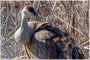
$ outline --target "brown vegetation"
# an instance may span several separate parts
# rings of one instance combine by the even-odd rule
[[[57,1],[59,2],[51,1],[37,1],[33,2],[27,1],[29,2],[25,1],[1,1],[1,10],[0,8],[1,16],[1,27],[0,25],[1,33],[1,42],[2,42],[1,46],[2,58],[8,58],[6,57],[10,58],[21,55],[18,52],[20,52],[22,50],[22,46],[19,44],[17,44],[13,38],[13,35],[15,31],[16,31],[20,24],[21,18],[21,13],[20,15],[21,10],[24,6],[29,5],[33,6],[35,9],[36,10],[42,14],[42,15],[46,17],[46,20],[43,20],[51,23],[53,24],[53,25],[58,27],[63,30],[69,32],[72,37],[77,40],[77,44],[80,46],[84,53],[87,59],[88,57],[89,59],[89,51],[88,49],[84,49],[84,47],[89,45],[89,1]],[[40,20],[41,19],[35,18],[37,17],[30,16],[30,17],[28,21]],[[25,52],[23,52],[22,51],[21,56],[23,53]]]

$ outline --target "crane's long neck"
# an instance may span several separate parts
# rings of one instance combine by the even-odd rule
[[[21,27],[21,28],[26,29],[28,28],[27,19],[23,14],[22,16]]]

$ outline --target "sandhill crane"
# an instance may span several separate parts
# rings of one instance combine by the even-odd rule
[[[55,27],[51,27],[51,24],[50,24],[46,22],[39,22],[37,21],[27,22],[27,18],[31,15],[33,15],[41,18],[34,10],[32,7],[28,6],[24,7],[26,8],[23,8],[21,13],[22,17],[21,25],[19,29],[15,32],[14,37],[15,40],[20,43],[23,43],[28,56],[30,59],[53,59],[51,58],[55,59],[53,58],[58,59],[56,58],[61,59],[65,59],[70,58],[70,59],[74,58],[72,59],[76,58],[74,59],[84,58],[82,51],[77,47],[74,41],[70,36],[68,33],[64,32],[59,29]]]
[[[39,23],[37,21],[27,22],[27,18],[30,17],[30,15],[33,15],[39,17],[39,18],[43,18],[37,14],[37,12],[35,12],[34,8],[30,6],[27,6],[23,8],[21,14],[22,15],[21,25],[20,25],[20,28],[15,32],[14,36],[15,40],[18,42],[19,40],[22,40],[22,41],[25,40],[25,41],[30,39],[30,35],[32,34],[30,32],[32,32],[33,34],[34,28],[33,28],[34,27],[33,24]],[[28,26],[31,26],[31,27],[28,27]],[[29,31],[29,30],[31,30]],[[29,33],[30,33],[30,34]]]

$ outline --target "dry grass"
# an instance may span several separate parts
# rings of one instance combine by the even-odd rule
[[[3,53],[2,52],[2,57],[6,57],[11,58],[19,55],[18,53],[22,48],[22,46],[19,47],[21,48],[18,47],[14,49],[14,47],[18,45],[15,41],[12,36],[19,26],[21,19],[21,13],[20,15],[21,10],[24,6],[28,5],[28,4],[34,7],[35,9],[36,10],[40,12],[43,16],[48,17],[46,18],[48,19],[43,21],[47,21],[58,27],[63,30],[69,32],[73,38],[77,40],[78,43],[76,44],[81,45],[80,47],[82,48],[84,53],[85,53],[86,58],[89,58],[89,50],[85,49],[84,50],[84,46],[88,46],[89,44],[90,43],[86,41],[89,41],[89,33],[88,35],[89,31],[89,2],[87,1],[60,1],[56,2],[50,1],[52,2],[48,1],[50,2],[42,1],[37,1],[33,2],[27,1],[29,2],[25,1],[17,1],[19,2],[13,1],[1,1],[1,10],[0,8],[1,16],[1,28],[0,26],[1,32],[1,42],[2,40],[1,48],[3,49],[1,49]],[[29,20],[29,21],[38,20],[39,20],[38,18],[31,16]],[[60,18],[61,19],[59,19],[53,15],[54,14]],[[66,22],[69,24],[64,23]],[[60,20],[62,19],[63,21]],[[86,42],[88,43],[85,43]],[[15,50],[12,50],[13,49]]]

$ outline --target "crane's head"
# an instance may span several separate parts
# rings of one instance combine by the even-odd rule
[[[40,16],[39,13],[36,12],[33,7],[32,7],[28,5],[29,6],[24,7],[22,10],[21,14],[28,18],[29,17],[32,15],[33,16],[40,17],[38,18],[43,18],[43,16]]]

